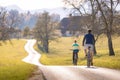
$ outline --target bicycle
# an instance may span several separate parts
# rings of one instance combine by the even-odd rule
[[[77,65],[78,59],[78,54],[79,50],[75,50],[74,52],[73,50],[73,64],[76,65]]]
[[[93,64],[92,61],[92,56],[90,48],[91,48],[89,45],[87,55],[87,67],[89,67]]]

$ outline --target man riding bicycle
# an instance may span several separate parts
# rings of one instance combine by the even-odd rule
[[[75,64],[74,62],[75,54],[77,59],[78,59],[79,45],[76,40],[75,40],[73,44],[72,43],[73,51],[73,64],[76,65],[77,65],[77,63]]]
[[[82,45],[84,46],[84,51],[86,56],[87,56],[88,48],[89,47],[90,47],[90,51],[92,56],[91,57],[91,65],[93,65],[93,59],[94,47],[95,39],[93,34],[91,34],[91,30],[88,30],[88,34],[85,35],[83,39]]]

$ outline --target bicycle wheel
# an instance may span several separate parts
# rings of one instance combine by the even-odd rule
[[[87,55],[87,67],[90,67],[91,63],[91,56],[89,52]]]
[[[74,56],[74,60],[73,61],[74,65],[77,65],[77,54],[75,52]]]

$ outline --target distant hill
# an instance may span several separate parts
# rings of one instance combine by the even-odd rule
[[[38,17],[35,16],[34,13],[43,13],[45,11],[50,13],[48,14],[58,14],[59,17],[52,18],[55,20],[62,20],[63,18],[68,16],[69,15],[69,11],[71,10],[63,9],[65,8],[61,7],[50,9],[45,8],[43,9],[29,10],[22,10],[21,8],[15,5],[10,5],[5,7],[8,11],[12,10],[16,10],[20,12],[21,13],[26,13],[28,14],[24,14],[21,18],[22,19],[21,24],[20,23],[18,27],[21,29],[22,29],[27,26],[30,26],[28,27],[33,28],[35,25],[38,18]],[[30,15],[29,16],[28,11],[32,14],[34,15]]]
[[[13,10],[18,10],[20,12],[24,11],[19,7],[16,5],[10,5],[5,7],[8,11]]]
[[[61,18],[65,17],[69,15],[69,11],[71,10],[66,10],[62,7],[57,7],[59,8],[48,9],[46,8],[42,9],[30,10],[31,13],[39,13],[40,12],[41,13],[45,11],[50,12],[48,13],[53,14],[54,13],[55,14],[59,14],[60,15],[60,19],[63,19]],[[21,13],[27,12],[29,10],[23,10],[19,7],[16,5],[8,5],[10,6],[6,6],[6,8],[8,11],[13,9],[17,10]]]
[[[44,8],[46,9],[41,9],[29,11],[33,13],[37,12],[41,12],[41,13],[45,11],[49,12],[51,14],[56,13],[54,14],[59,14],[61,19],[64,17],[68,16],[69,15],[69,11],[71,10],[66,10],[62,7],[57,7],[59,8],[48,9]]]

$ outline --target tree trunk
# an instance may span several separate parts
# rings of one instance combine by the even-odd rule
[[[112,40],[110,32],[107,33],[108,42],[109,52],[109,56],[115,56],[115,54],[113,48]]]
[[[49,45],[48,39],[47,38],[44,42],[43,47],[44,45],[44,49],[46,53],[49,53],[49,47],[48,49]]]
[[[48,42],[49,41],[45,41],[43,45],[44,49],[46,53],[49,53]]]
[[[95,45],[95,43],[93,47],[94,47],[94,55],[98,54],[97,53]]]

